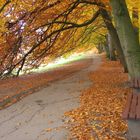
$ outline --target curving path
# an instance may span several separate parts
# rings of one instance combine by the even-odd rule
[[[64,79],[63,80],[55,81],[51,83],[45,88],[35,93],[28,96],[16,103],[9,107],[5,109],[0,111],[0,140],[66,140],[69,134],[66,124],[63,122],[67,119],[62,116],[65,112],[77,107],[79,104],[79,96],[82,90],[89,87],[91,83],[88,77],[89,72],[97,69],[101,63],[101,59],[99,55],[94,55],[92,58],[91,65],[84,69],[80,71],[76,72]]]

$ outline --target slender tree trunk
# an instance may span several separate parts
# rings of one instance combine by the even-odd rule
[[[99,55],[100,54],[104,51],[103,48],[102,44],[100,42],[97,47],[98,51]]]
[[[126,60],[130,77],[133,78],[135,78],[140,77],[140,50],[139,41],[136,34],[135,33],[132,23],[130,19],[128,11],[125,0],[110,0],[110,3],[112,7],[113,11],[114,18],[116,26],[116,27],[123,50]]]
[[[112,61],[116,61],[116,57],[115,50],[112,38],[110,34],[108,34],[108,44],[109,48],[110,60]]]
[[[117,32],[108,13],[105,9],[106,8],[102,8],[105,6],[101,4],[101,6],[100,8],[99,6],[101,15],[103,18],[105,23],[110,35],[111,35],[112,39],[113,43],[114,41],[114,46],[117,51],[117,52],[119,56],[120,61],[124,68],[124,72],[128,72],[127,67],[126,61],[124,55],[121,45]]]
[[[108,38],[106,34],[106,41],[104,43],[104,48],[106,55],[107,58],[110,58],[109,48],[108,43]]]

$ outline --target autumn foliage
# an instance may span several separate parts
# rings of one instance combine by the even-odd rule
[[[89,76],[93,83],[93,84],[90,88],[85,90],[82,94],[80,98],[80,107],[64,114],[68,117],[70,117],[70,121],[67,123],[70,125],[70,129],[72,136],[72,138],[75,138],[79,140],[93,140],[97,139],[110,140],[126,140],[125,135],[127,131],[127,126],[126,122],[122,119],[121,115],[125,104],[127,94],[130,92],[130,88],[128,87],[127,80],[127,75],[122,72],[122,69],[119,63],[120,62],[110,62],[104,59],[103,63],[100,69],[94,72],[91,72]]]
[[[78,48],[82,48],[83,51],[89,47],[95,47],[100,43],[105,41],[105,37],[107,33],[106,25],[105,24],[100,12],[100,9],[105,9],[110,15],[111,11],[111,8],[109,4],[109,0],[46,0],[48,1],[40,0],[22,0],[18,1],[14,0],[1,0],[0,5],[0,19],[1,17],[0,26],[0,78],[7,76],[16,75],[18,76],[22,70],[27,71],[34,68],[39,67],[40,64],[45,61],[45,63],[62,55],[67,54],[74,51]],[[129,11],[132,12],[133,7],[137,5],[139,0],[132,1],[130,0],[126,0],[129,7]]]

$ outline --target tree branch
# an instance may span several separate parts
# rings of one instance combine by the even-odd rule
[[[6,1],[2,7],[0,9],[0,14],[4,9],[11,1],[12,0],[10,0],[6,0]]]

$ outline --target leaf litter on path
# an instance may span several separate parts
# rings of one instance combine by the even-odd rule
[[[83,91],[81,96],[80,97],[80,107],[65,113],[65,116],[70,118],[70,121],[66,122],[68,123],[71,136],[70,140],[122,140],[126,140],[125,135],[127,131],[127,126],[126,121],[122,120],[121,116],[126,100],[127,94],[132,91],[131,90],[128,86],[128,79],[127,74],[123,73],[122,67],[118,61],[114,62],[114,61],[110,62],[103,58],[103,62],[101,67],[96,71],[89,74],[90,79],[93,83],[91,87],[90,88]]]

